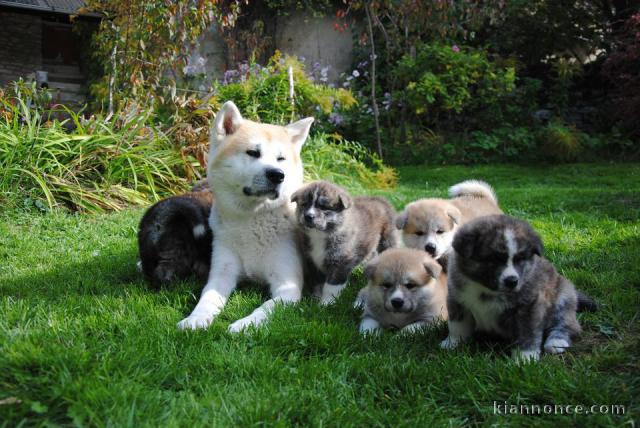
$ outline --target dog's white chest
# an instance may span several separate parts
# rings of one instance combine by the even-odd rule
[[[474,283],[467,283],[458,297],[459,301],[470,311],[475,321],[476,329],[486,332],[504,334],[499,324],[499,318],[508,305],[503,298],[493,293]]]
[[[294,230],[295,226],[289,215],[281,209],[263,212],[241,221],[228,221],[222,222],[212,217],[212,223],[215,239],[220,241],[227,248],[233,251],[241,262],[243,276],[251,278],[267,280],[271,271],[284,263],[299,263],[297,259],[298,255],[295,246]]]
[[[310,256],[313,262],[318,269],[323,270],[324,261],[326,253],[326,235],[322,232],[313,229],[308,231],[309,247],[310,245],[309,252]]]

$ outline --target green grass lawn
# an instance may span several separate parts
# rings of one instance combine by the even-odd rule
[[[106,215],[79,215],[13,210],[0,213],[0,425],[195,426],[303,425],[324,426],[409,426],[494,424],[621,425],[638,417],[640,389],[639,338],[638,318],[640,306],[640,164],[602,164],[543,167],[502,166],[462,167],[409,167],[400,169],[401,184],[394,192],[377,192],[388,197],[397,208],[419,197],[444,196],[449,186],[467,178],[485,179],[495,187],[504,211],[532,222],[544,239],[547,257],[579,287],[602,304],[599,313],[579,315],[585,333],[566,356],[544,356],[538,364],[516,366],[501,345],[477,341],[449,354],[437,346],[446,335],[446,325],[411,337],[388,333],[376,338],[361,338],[357,331],[359,313],[350,307],[358,288],[365,284],[358,272],[336,306],[322,309],[310,296],[297,306],[278,308],[268,326],[251,334],[232,336],[225,331],[228,323],[250,313],[265,297],[258,287],[244,287],[233,295],[223,313],[207,331],[179,332],[175,324],[193,309],[202,284],[187,281],[161,293],[150,291],[134,266],[137,259],[136,230],[142,209]],[[494,415],[494,401],[499,404],[580,405],[626,405],[626,415],[552,416]]]

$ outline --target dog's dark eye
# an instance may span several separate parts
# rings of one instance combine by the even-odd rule
[[[422,231],[416,231],[415,234],[417,236],[423,236],[425,233]]]
[[[281,162],[286,160],[286,158],[282,156],[279,156],[277,159],[278,162]]]
[[[386,289],[393,287],[393,284],[389,283],[382,283],[381,286]]]
[[[445,231],[440,229],[436,231],[436,235],[437,234],[439,235],[445,233],[443,232]]]
[[[417,284],[413,282],[409,282],[405,284],[405,287],[408,289],[413,289],[417,287]]]
[[[258,150],[247,150],[246,153],[248,155],[255,158],[260,158],[261,154],[262,153]]]
[[[523,261],[527,258],[527,255],[524,253],[519,253],[515,255],[514,254],[513,261],[515,263],[519,263]]]

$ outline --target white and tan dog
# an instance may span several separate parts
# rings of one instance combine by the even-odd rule
[[[248,316],[229,325],[229,332],[238,332],[252,325],[257,326],[265,322],[276,303],[298,302],[301,298],[303,283],[302,259],[297,244],[294,206],[290,200],[292,194],[303,184],[303,169],[300,153],[314,118],[306,118],[284,127],[244,120],[234,102],[226,102],[216,116],[211,132],[208,165],[208,179],[216,200],[211,213],[210,224],[215,236],[211,266],[207,283],[195,308],[189,316],[177,324],[180,329],[206,328],[222,310],[229,296],[236,287],[238,281],[242,278],[269,283],[271,297]]]

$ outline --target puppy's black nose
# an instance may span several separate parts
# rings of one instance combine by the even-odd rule
[[[504,278],[503,282],[506,287],[511,289],[516,287],[518,284],[518,277],[514,275],[512,275]]]
[[[392,305],[395,309],[399,309],[403,306],[404,300],[401,298],[394,298],[390,300]]]
[[[275,184],[279,184],[283,182],[285,177],[285,174],[283,170],[278,168],[268,168],[265,173],[267,178],[271,183]]]
[[[430,254],[430,255],[435,256],[436,250],[436,246],[432,243],[427,243],[425,246],[425,251]]]
[[[314,220],[315,216],[314,214],[308,212],[304,214],[304,219],[305,221],[310,223],[311,222]]]

